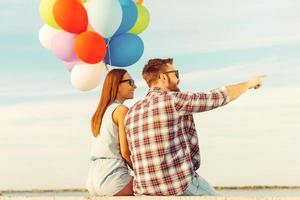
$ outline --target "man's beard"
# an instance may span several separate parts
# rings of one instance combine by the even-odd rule
[[[180,92],[180,90],[177,84],[169,84],[167,88],[168,88],[169,91],[176,92]]]

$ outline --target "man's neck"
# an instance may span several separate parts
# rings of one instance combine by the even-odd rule
[[[157,88],[158,88],[164,91],[168,92],[169,91],[164,85],[160,84],[155,84],[151,85],[150,89]]]

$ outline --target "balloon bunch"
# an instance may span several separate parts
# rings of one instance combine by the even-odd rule
[[[87,91],[96,87],[100,81],[102,68],[104,65],[108,65],[120,67],[125,67],[136,63],[142,55],[144,50],[144,45],[142,39],[137,35],[144,31],[149,24],[150,19],[150,15],[147,9],[142,5],[143,1],[139,0],[136,3],[131,0],[41,0],[40,5],[40,15],[45,23],[40,30],[39,37],[41,44],[64,62],[67,68],[71,73],[71,81],[74,88],[83,91]]]

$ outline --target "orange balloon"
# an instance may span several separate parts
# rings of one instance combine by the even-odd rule
[[[71,33],[75,33],[78,34],[87,30],[88,22],[88,16],[86,11],[83,5],[77,0],[57,0],[53,8],[53,14],[56,21],[59,26],[64,30]]]
[[[137,0],[137,2],[136,3],[140,5],[144,4],[143,3],[143,0]]]
[[[78,35],[75,41],[75,52],[80,59],[85,62],[90,64],[94,64],[98,63],[103,60],[106,54],[106,44],[104,39],[98,34],[94,32],[88,31],[87,31]]]

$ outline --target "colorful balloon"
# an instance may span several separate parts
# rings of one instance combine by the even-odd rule
[[[138,15],[137,20],[134,26],[129,32],[137,35],[138,34],[142,33],[148,26],[150,22],[150,14],[148,10],[144,6],[140,5],[136,5],[138,10]]]
[[[56,2],[53,9],[53,14],[56,21],[58,23],[61,28],[68,32],[78,34],[87,30],[88,22],[88,18],[87,13],[83,5],[77,0],[56,0]]]
[[[56,2],[56,0],[41,0],[39,9],[40,13],[41,16],[44,22],[50,26],[57,29],[61,29],[54,18],[53,13],[53,8]]]
[[[135,4],[132,0],[119,0],[122,8],[122,21],[120,26],[114,35],[117,35],[128,32],[135,24],[137,19],[137,15],[138,13],[137,8]]]
[[[80,64],[81,63],[79,59],[77,60],[75,60],[71,62],[64,62],[65,65],[68,71],[71,72],[74,66]]]
[[[94,64],[98,63],[103,60],[106,54],[106,44],[103,38],[98,34],[94,32],[88,31],[78,35],[75,42],[75,51],[78,57],[83,61],[90,64]]]
[[[45,48],[50,50],[51,48],[52,40],[56,33],[60,32],[59,31],[58,29],[53,28],[50,26],[46,24],[44,24],[41,28],[39,32],[39,38],[41,45]]]
[[[150,20],[150,15],[147,9],[142,4],[144,0],[41,0],[39,9],[41,17],[46,24],[39,30],[39,39],[42,46],[50,50],[59,58],[63,61],[67,69],[71,74],[71,83],[74,88],[81,91],[88,91],[97,87],[101,78],[101,73],[104,63],[119,67],[125,67],[135,63],[142,57],[144,50],[144,45],[142,40],[137,34],[141,33],[148,27]]]
[[[108,50],[107,55],[105,59],[105,62],[110,65],[120,67],[125,67],[131,65],[135,63],[139,60],[142,55],[144,51],[144,46],[143,42],[139,36],[132,34],[128,33],[124,33],[115,37],[113,37],[113,39],[109,41],[108,46]]]
[[[76,55],[74,50],[74,46],[75,40],[77,36],[78,35],[62,31],[55,34],[55,36],[53,38],[51,48],[52,51],[56,56],[64,61],[69,62],[71,62],[78,59]]]
[[[139,5],[142,5],[143,1],[144,0],[138,0],[135,2]]]
[[[72,86],[76,89],[80,91],[88,91],[93,89],[97,87],[100,81],[101,77],[101,73],[103,65],[103,62],[100,63],[92,65],[88,64],[83,64],[75,65],[71,73],[71,80]]]
[[[122,21],[122,9],[119,0],[93,0],[88,2],[87,2],[85,6],[87,10],[88,14],[89,22],[94,30],[98,33],[105,38],[109,38],[113,36],[114,34],[118,29],[119,28]]]

